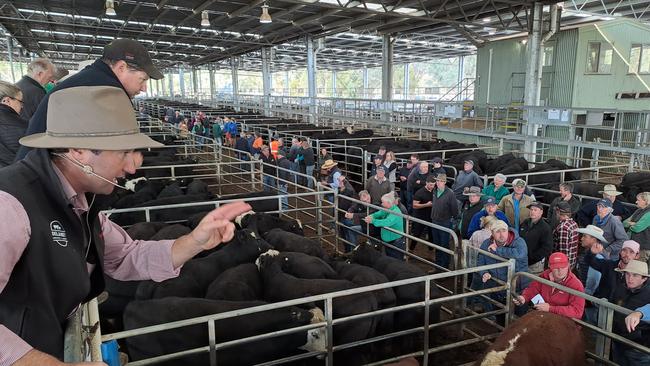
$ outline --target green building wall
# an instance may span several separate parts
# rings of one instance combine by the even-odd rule
[[[650,44],[650,27],[636,21],[627,19],[617,19],[583,26],[578,28],[562,30],[549,40],[545,45],[554,47],[552,65],[544,68],[543,73],[541,98],[544,105],[562,107],[631,110],[650,110],[650,99],[614,99],[617,92],[646,92],[645,88],[635,75],[628,73],[628,66],[615,51],[610,74],[586,74],[588,42],[594,41],[607,42],[598,31],[597,26],[604,33],[625,60],[629,60],[631,44]],[[505,104],[520,103],[523,99],[523,92],[526,58],[526,46],[522,41],[525,37],[491,42],[477,50],[477,71],[478,79],[475,96],[475,100],[478,105],[487,104]],[[493,50],[489,101],[487,97],[490,48]],[[640,75],[646,83],[650,85],[650,74]]]
[[[645,110],[650,109],[650,99],[616,99],[615,94],[621,92],[648,92],[640,81],[635,75],[628,73],[628,67],[624,59],[629,61],[631,44],[650,44],[650,28],[640,23],[630,20],[618,19],[616,20],[592,24],[579,28],[579,38],[576,57],[576,68],[573,95],[573,107],[630,110]],[[619,52],[614,51],[613,56],[610,74],[586,74],[588,43],[594,41],[608,43],[601,33],[601,31]],[[650,86],[650,74],[639,75]]]

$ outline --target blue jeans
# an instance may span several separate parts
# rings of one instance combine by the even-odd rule
[[[313,174],[315,167],[314,165],[309,165],[311,166],[306,166],[306,175],[308,176],[307,180],[307,184],[308,188],[312,188],[313,190],[314,186],[313,179],[310,178],[313,177]]]
[[[275,178],[267,175],[264,175],[263,178],[264,188],[263,186],[264,191],[268,191],[266,192],[272,191],[276,184],[275,182]]]
[[[404,259],[404,254],[401,252],[392,248],[385,246],[385,251],[387,256],[402,260]],[[393,242],[387,243],[398,248],[405,250],[405,238],[403,237],[399,237],[401,238],[391,241]]]
[[[585,293],[591,295],[595,292],[599,285],[602,276],[601,272],[598,271],[591,267],[588,268],[586,283],[585,284]]]
[[[288,196],[288,187],[287,183],[282,183],[281,181],[278,185],[278,190],[281,195],[281,199],[282,209],[286,211],[289,207],[287,194]]]
[[[345,240],[353,244],[345,243],[346,252],[348,252],[355,248],[357,244],[358,232],[361,232],[362,228],[361,225],[354,225],[353,221],[349,219],[344,219],[340,222],[346,227],[342,229],[344,236]]]
[[[616,342],[612,342],[612,355],[613,361],[621,366],[650,366],[650,354],[646,354],[642,352],[632,348],[625,346]]]
[[[447,249],[449,248],[450,233],[446,232],[438,229],[432,228],[431,233],[432,239],[432,243]],[[440,266],[445,268],[449,268],[450,259],[450,255],[441,251],[436,251],[435,258],[435,263]],[[452,228],[452,224],[451,220],[446,220],[444,221],[433,221],[433,225],[434,224],[448,228]]]

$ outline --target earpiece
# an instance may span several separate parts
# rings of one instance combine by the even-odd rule
[[[116,187],[128,190],[125,186],[120,185],[100,175],[95,173],[93,167],[87,164],[83,164],[75,159],[71,158],[64,154],[54,153],[54,155],[60,157],[69,161],[81,169],[84,173],[88,175],[92,175],[99,179],[111,184]]]

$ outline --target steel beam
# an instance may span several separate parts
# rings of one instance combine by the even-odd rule
[[[389,101],[393,99],[392,91],[393,71],[393,38],[389,35],[383,35],[382,52],[382,100]]]
[[[528,37],[526,59],[525,87],[524,92],[524,105],[529,106],[537,105],[537,95],[538,85],[540,81],[537,77],[537,69],[540,65],[539,61],[540,53],[540,46],[542,33],[543,17],[543,6],[541,2],[535,2],[532,16],[533,20],[531,30]],[[536,144],[531,139],[524,142],[524,150],[526,154],[525,158],[529,161],[535,161]],[[531,136],[537,136],[537,126],[534,124],[528,124],[526,128],[526,135]]]
[[[263,85],[264,107],[264,114],[267,116],[271,116],[270,105],[271,83],[270,60],[271,56],[270,54],[271,48],[266,48],[266,47],[261,50],[262,64],[262,81]]]
[[[312,36],[308,35],[306,38],[307,58],[307,74],[308,86],[309,108],[310,115],[309,116],[310,123],[316,123],[316,116],[317,112],[316,107],[317,90],[316,85],[316,73],[317,69],[316,50],[314,45],[314,41]]]

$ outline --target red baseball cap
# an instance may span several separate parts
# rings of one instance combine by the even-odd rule
[[[568,258],[564,253],[560,252],[555,252],[550,255],[549,260],[549,267],[551,270],[564,268],[569,266],[569,262]]]

